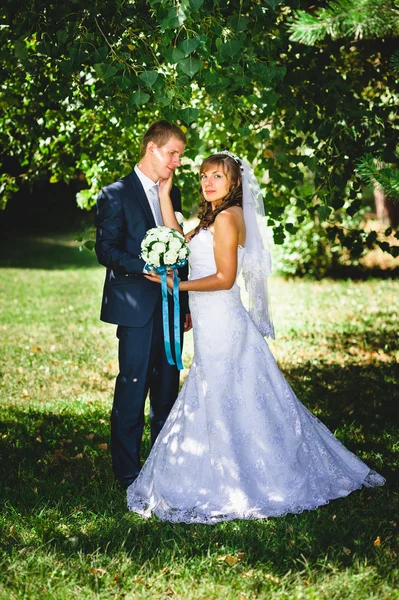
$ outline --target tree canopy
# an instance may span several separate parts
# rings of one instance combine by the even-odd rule
[[[77,196],[79,205],[90,208],[100,187],[128,172],[137,159],[140,137],[150,122],[161,117],[181,124],[189,137],[185,164],[178,176],[187,212],[198,202],[195,168],[200,156],[226,148],[251,161],[264,186],[266,211],[277,242],[283,241],[285,229],[292,231],[294,226],[283,217],[287,205],[295,203],[301,212],[331,222],[331,231],[356,252],[377,242],[389,251],[388,243],[361,231],[347,233],[338,220],[340,212],[354,214],[360,206],[361,173],[356,168],[365,156],[382,161],[395,173],[398,122],[394,109],[397,102],[397,83],[394,63],[398,29],[387,22],[397,7],[394,1],[324,3],[322,11],[315,12],[310,2],[267,0],[178,0],[98,0],[88,3],[78,0],[56,0],[44,2],[7,0],[1,11],[0,33],[1,105],[1,190],[4,204],[21,183],[44,177],[54,182],[84,175],[88,187]],[[345,21],[341,15],[361,3],[361,8]],[[378,21],[379,15],[387,16],[383,25]]]

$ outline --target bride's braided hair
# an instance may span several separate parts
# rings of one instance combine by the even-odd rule
[[[198,216],[200,220],[199,224],[195,229],[194,236],[201,230],[209,228],[214,222],[217,215],[230,206],[238,206],[242,207],[242,185],[240,163],[226,154],[221,153],[212,155],[204,160],[200,168],[200,173],[204,172],[213,166],[219,167],[221,164],[223,172],[226,176],[230,184],[229,192],[218,206],[213,211],[211,203],[206,200],[200,186],[200,196],[201,196]]]

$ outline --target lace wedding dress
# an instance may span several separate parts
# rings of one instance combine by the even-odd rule
[[[385,480],[344,447],[321,422],[300,403],[280,371],[265,341],[241,302],[240,289],[236,283],[229,291],[189,292],[194,338],[194,360],[181,392],[136,481],[127,490],[128,509],[148,518],[153,512],[162,520],[191,523],[213,523],[226,520],[264,518],[313,509],[335,498],[342,497],[363,486],[382,486]],[[212,232],[202,229],[190,242],[191,280],[215,273]],[[238,258],[241,265],[245,249],[238,247]]]

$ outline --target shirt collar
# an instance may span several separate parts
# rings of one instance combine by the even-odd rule
[[[137,164],[134,168],[134,170],[140,181],[143,187],[146,194],[147,194],[149,190],[153,188],[154,186],[158,186],[159,182],[154,183],[154,181],[152,180],[142,172],[138,166]]]

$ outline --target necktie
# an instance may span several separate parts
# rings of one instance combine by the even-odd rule
[[[159,201],[158,192],[158,186],[156,185],[149,189],[148,193],[149,197],[149,201],[151,205],[153,212],[156,226],[162,226],[163,222],[161,210]]]

